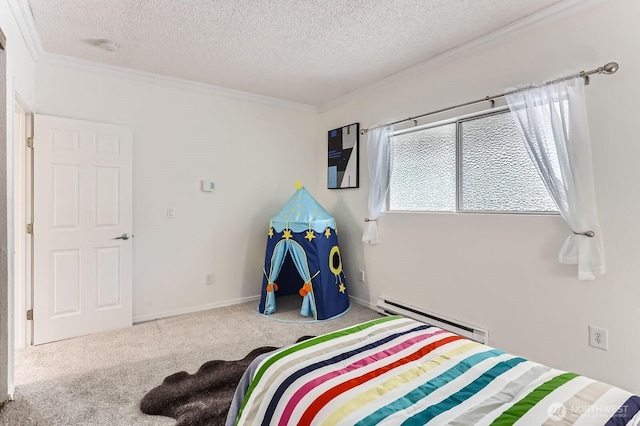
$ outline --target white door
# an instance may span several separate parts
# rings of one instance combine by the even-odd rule
[[[34,344],[38,344],[132,325],[132,156],[132,130],[121,126],[35,114],[33,154],[34,158],[33,289]]]

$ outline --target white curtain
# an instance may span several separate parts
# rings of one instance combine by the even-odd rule
[[[533,87],[526,87],[506,96],[514,120],[518,123],[526,142],[529,154],[562,216],[572,231],[565,241],[559,253],[559,260],[562,264],[578,264],[578,278],[582,280],[592,279],[605,273],[605,261],[603,240],[598,220],[596,202],[591,150],[585,101],[583,78],[576,78]]]
[[[386,199],[389,189],[391,173],[391,138],[393,129],[390,125],[385,127],[379,127],[369,130],[367,142],[368,163],[370,182],[368,204],[368,221],[366,223],[362,241],[371,244],[379,244],[379,236],[377,220],[386,207]]]

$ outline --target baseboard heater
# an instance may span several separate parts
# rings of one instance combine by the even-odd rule
[[[388,298],[380,295],[376,307],[381,314],[394,315],[399,314],[443,329],[483,344],[488,344],[488,331],[468,324],[432,313],[426,312],[418,308]]]

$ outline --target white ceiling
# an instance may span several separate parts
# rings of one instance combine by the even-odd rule
[[[318,105],[407,68],[541,10],[562,0],[164,0],[28,0],[45,51],[104,63],[307,104]],[[95,47],[96,39],[111,39],[121,46],[117,52],[108,52]]]

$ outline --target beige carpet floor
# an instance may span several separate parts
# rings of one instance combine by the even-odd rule
[[[262,316],[257,312],[257,301],[243,304],[139,324],[132,327],[18,350],[16,354],[16,397],[0,410],[0,425],[93,425],[174,425],[173,419],[146,415],[139,411],[139,402],[146,392],[159,385],[166,376],[182,370],[193,373],[205,362],[216,359],[234,360],[243,358],[251,349],[261,346],[282,346],[293,343],[300,336],[322,334],[378,317],[378,313],[353,303],[349,312],[345,316],[329,321],[317,323],[293,323],[273,321]],[[287,312],[284,304],[278,316],[283,319],[300,319],[295,308]]]

